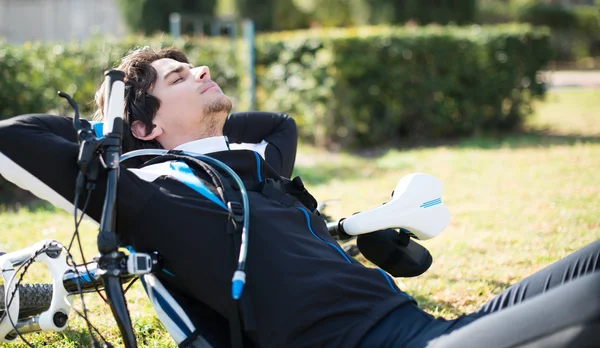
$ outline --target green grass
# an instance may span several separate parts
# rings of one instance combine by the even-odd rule
[[[573,135],[587,137],[600,137],[600,114],[598,108],[600,102],[599,97],[598,89],[587,89],[583,90],[569,90],[547,94],[545,101],[537,103],[536,112],[528,123],[528,127],[540,129],[551,134],[564,136]]]
[[[451,318],[476,309],[507,286],[600,237],[600,187],[597,183],[600,166],[600,119],[596,110],[600,109],[600,90],[574,90],[549,93],[545,101],[536,104],[536,112],[528,122],[525,132],[504,137],[487,137],[468,139],[454,145],[380,151],[376,155],[333,153],[303,146],[298,158],[296,174],[302,176],[310,191],[321,200],[332,200],[326,211],[328,215],[338,218],[372,207],[386,201],[401,176],[414,172],[429,173],[439,178],[444,184],[444,200],[452,214],[451,225],[438,238],[423,242],[431,251],[434,261],[430,270],[419,278],[398,280],[403,289],[417,298],[422,307],[431,313]],[[5,212],[0,215],[0,250],[16,250],[42,239],[53,238],[67,243],[72,230],[72,218],[65,212],[40,209],[36,211]],[[143,347],[175,346],[155,318],[138,283],[127,295],[135,327]],[[26,336],[37,346],[62,347],[90,346],[83,321],[75,318],[64,333],[34,334]],[[93,295],[88,295],[86,302],[91,311],[91,320],[113,343],[118,344],[118,333],[108,307]],[[87,256],[95,254],[95,229],[89,224],[84,224],[85,248]],[[48,281],[39,266],[25,279],[29,282]]]

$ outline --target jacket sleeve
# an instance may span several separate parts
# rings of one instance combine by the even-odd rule
[[[74,211],[75,182],[79,171],[77,164],[79,147],[71,118],[41,114],[28,114],[0,121],[0,175],[22,188],[70,213]],[[119,221],[134,220],[155,191],[153,185],[140,179],[124,168],[121,168],[119,181],[117,186],[118,194],[117,206]],[[100,171],[95,190],[92,192],[86,214],[98,223],[100,221],[106,185],[106,175]],[[80,210],[86,198],[84,193],[79,202]]]
[[[262,153],[267,163],[281,175],[285,177],[291,177],[294,168],[298,141],[298,134],[295,121],[289,115],[281,113],[263,112],[240,112],[230,114],[224,126],[224,135],[228,137],[230,143],[242,145],[238,147],[232,145],[231,149],[240,148],[250,148]],[[242,144],[255,144],[254,148]]]

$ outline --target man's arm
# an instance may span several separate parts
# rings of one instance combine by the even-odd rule
[[[56,206],[72,213],[74,209],[75,184],[78,172],[77,160],[79,149],[71,118],[39,114],[31,114],[0,121],[0,174],[18,186],[33,193],[40,198],[47,200]],[[154,191],[150,184],[138,178],[127,170],[122,169],[119,181],[117,206],[119,219],[136,217]],[[101,170],[96,187],[90,199],[86,214],[96,221],[100,222],[106,184],[106,175]],[[80,201],[79,209],[83,206],[85,195]]]
[[[256,148],[259,153],[262,149],[265,160],[281,175],[285,177],[291,177],[295,162],[298,139],[297,127],[295,121],[288,115],[282,113],[260,112],[241,112],[230,114],[224,126],[224,135],[226,135],[231,143],[238,144],[244,143],[259,144]],[[242,147],[231,146],[233,149]]]

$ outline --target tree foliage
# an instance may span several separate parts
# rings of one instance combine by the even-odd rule
[[[204,0],[200,1],[194,0],[116,0],[123,18],[130,32],[137,33],[151,34],[157,32],[169,32],[169,14],[176,12],[184,14],[201,15],[207,15],[212,16],[216,7],[217,0]]]
[[[476,13],[476,0],[330,0],[326,1],[316,0],[149,0],[117,0],[130,31],[149,34],[158,31],[169,31],[169,13],[176,12],[191,16],[216,17],[217,8],[227,7],[227,14],[239,17],[252,19],[257,30],[262,32],[301,29],[317,26],[324,27],[342,27],[366,25],[399,24],[412,20],[420,24],[436,23],[441,24],[465,24],[473,21]]]

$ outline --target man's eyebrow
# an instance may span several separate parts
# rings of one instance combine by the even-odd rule
[[[171,70],[164,74],[163,79],[165,80],[172,74],[176,73],[180,73],[184,69],[185,65],[179,65],[179,66]],[[191,69],[193,68],[193,66],[188,64],[187,66]]]

